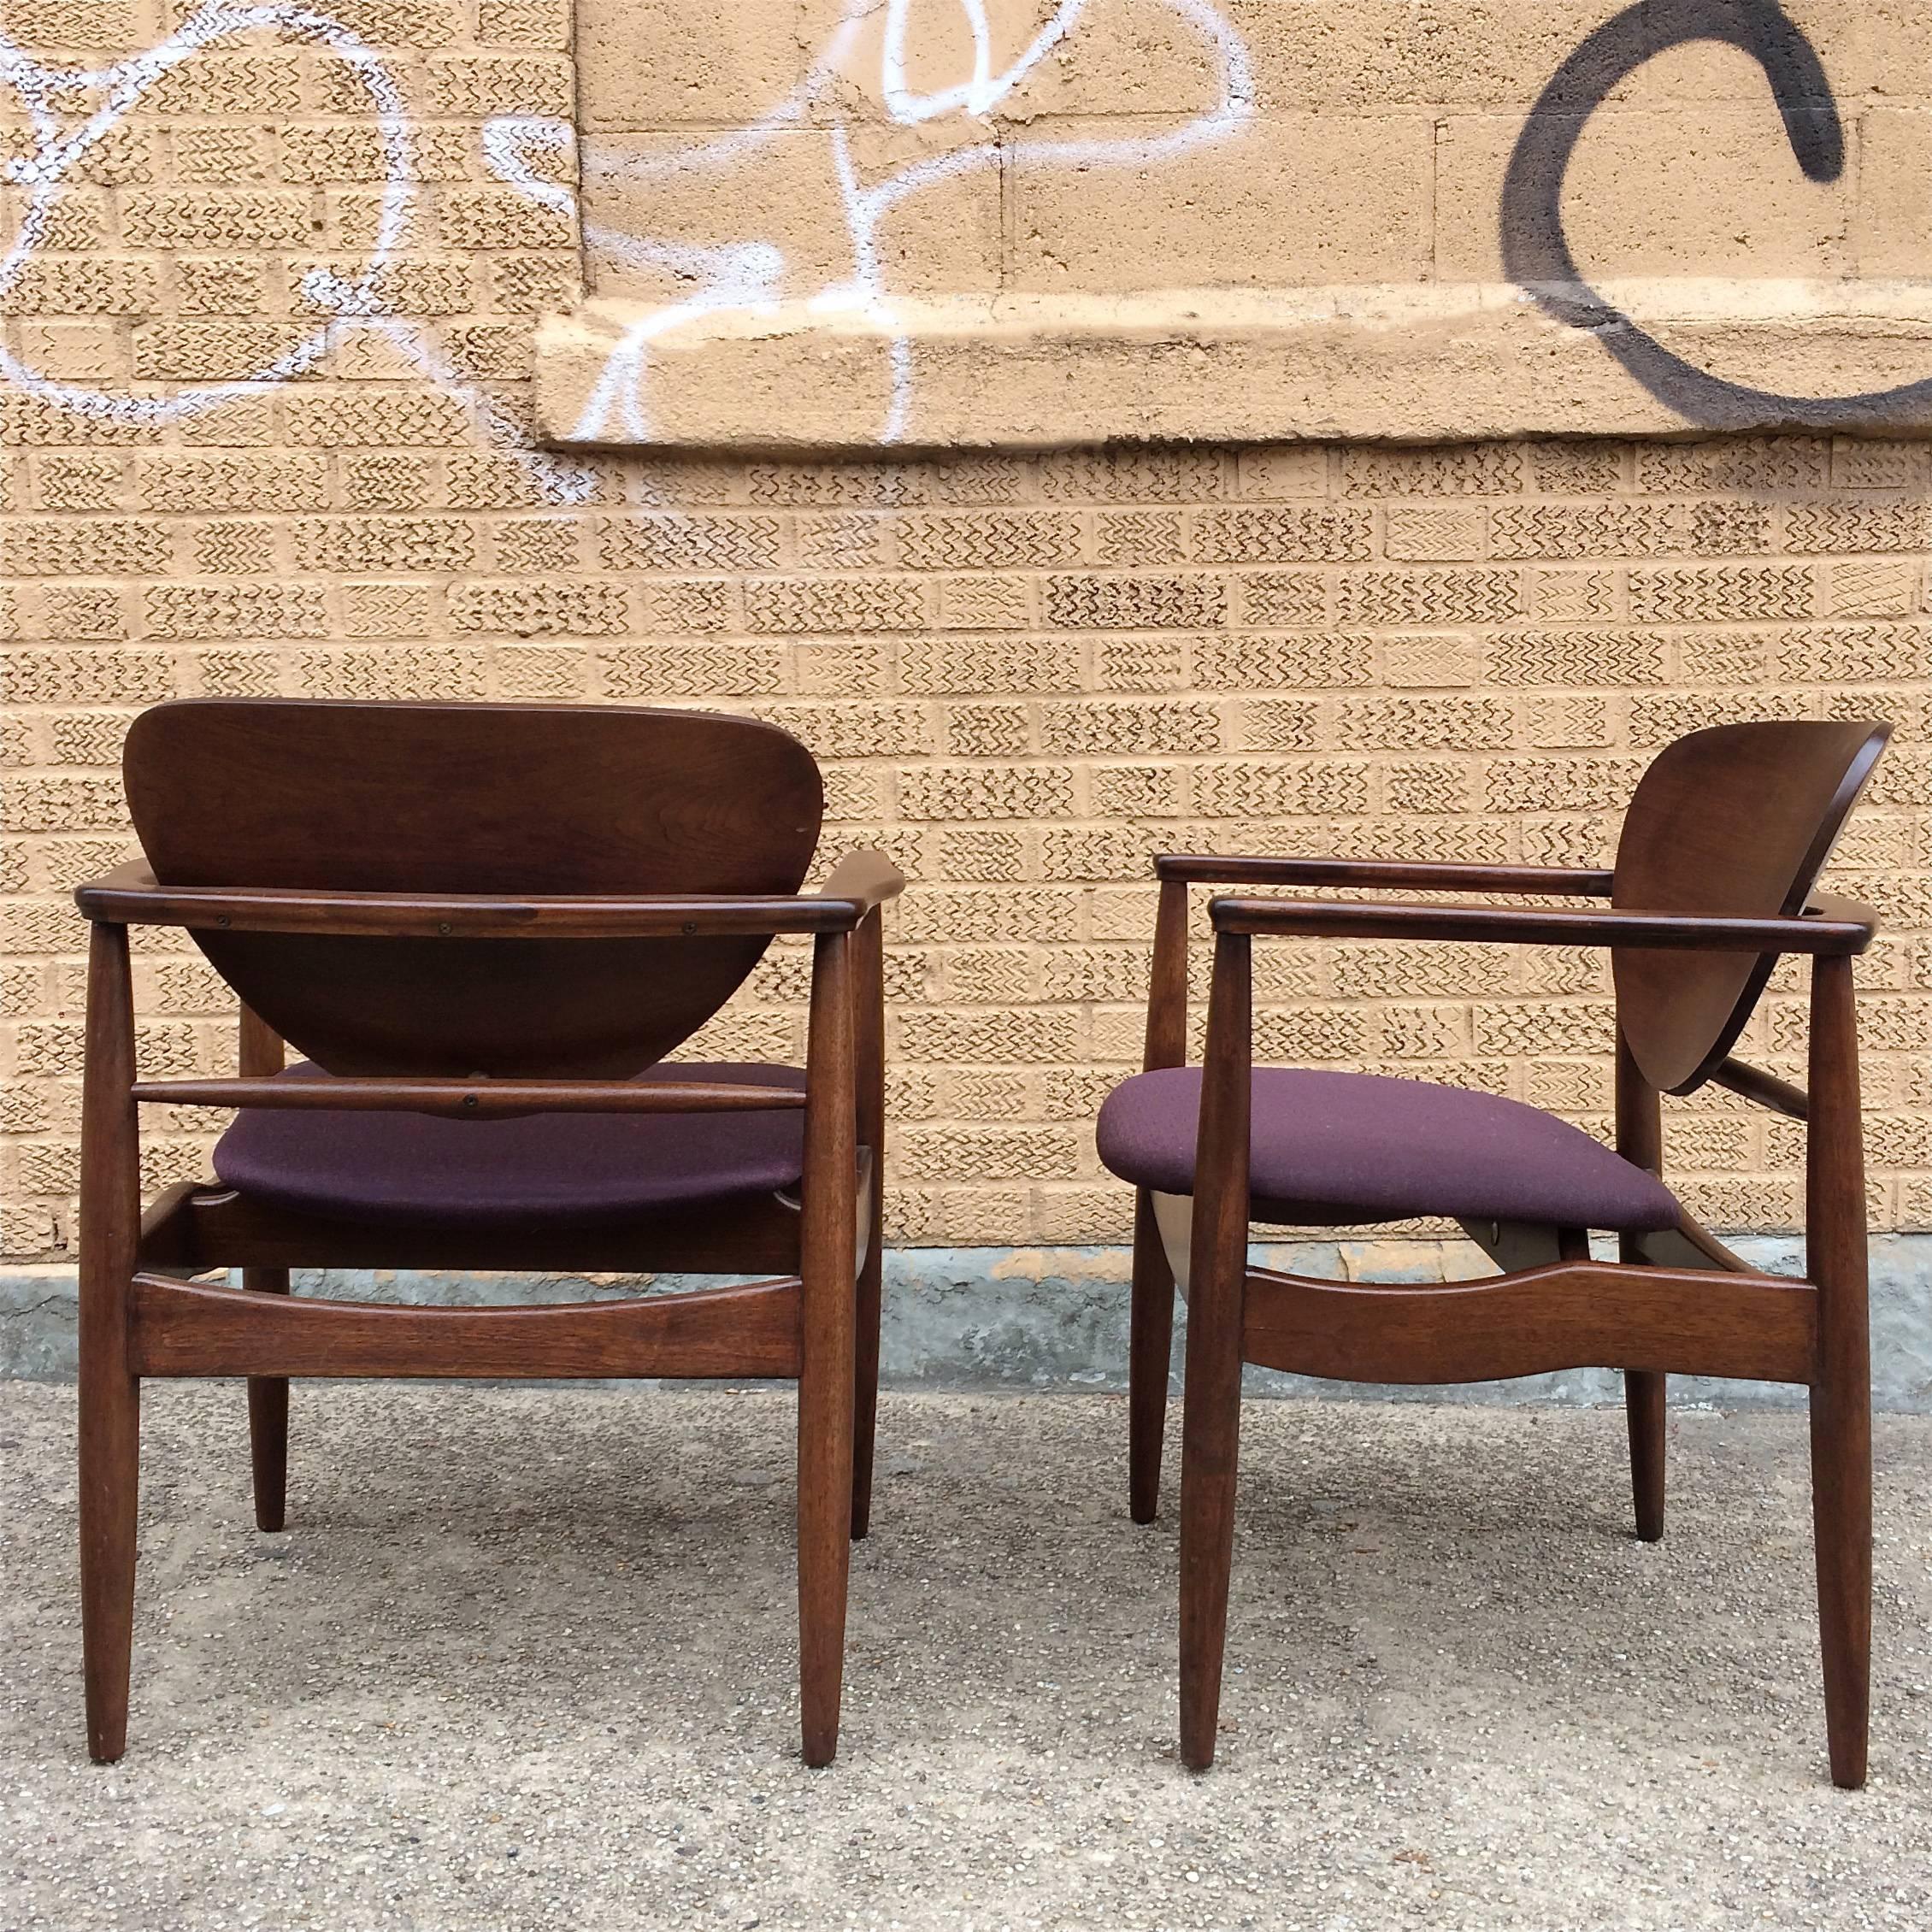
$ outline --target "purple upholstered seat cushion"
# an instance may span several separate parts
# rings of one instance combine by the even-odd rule
[[[1320,1070],[1256,1069],[1252,1075],[1250,1181],[1254,1220],[1293,1226],[1365,1222],[1422,1216],[1509,1220],[1616,1230],[1652,1230],[1676,1224],[1677,1204],[1663,1183],[1562,1119],[1504,1097],[1416,1081]],[[1193,1194],[1201,1075],[1198,1067],[1156,1070],[1128,1079],[1106,1099],[1098,1121],[1098,1147],[1102,1162],[1120,1178],[1165,1193]]]
[[[796,1187],[802,1175],[803,1112],[797,1109],[697,1114],[537,1114],[473,1122],[416,1113],[244,1109],[216,1145],[214,1170],[225,1185],[270,1205],[320,1215],[390,1223],[449,1216],[497,1225],[546,1218],[607,1222],[655,1209],[757,1195]],[[803,1071],[772,1063],[660,1063],[645,1076],[654,1080],[751,1084],[803,1091]],[[316,1068],[299,1062],[278,1077],[292,1081],[322,1077]]]

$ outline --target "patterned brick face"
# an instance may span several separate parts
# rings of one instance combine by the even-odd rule
[[[420,117],[386,151],[352,75],[311,46],[223,46],[180,65],[85,159],[37,264],[0,303],[15,352],[57,360],[68,380],[157,394],[247,372],[314,329],[317,264],[356,275],[386,174],[414,186],[409,230],[364,308],[394,305],[456,382],[428,380],[369,317],[342,322],[313,367],[164,424],[83,412],[0,388],[0,1185],[11,1254],[71,1249],[84,933],[65,893],[129,850],[115,761],[127,722],[142,705],[188,693],[483,697],[708,705],[770,717],[812,744],[826,765],[827,851],[879,843],[914,879],[889,925],[899,1240],[1005,1242],[1119,1237],[1128,1205],[1093,1159],[1092,1110],[1137,1055],[1153,910],[1148,855],[1185,846],[1551,863],[1604,859],[1642,763],[1674,734],[1733,717],[1876,713],[1898,722],[1891,766],[1836,868],[1845,888],[1885,908],[1894,935],[1868,963],[1873,1178],[1882,1218],[1908,1226],[1932,1213],[1932,627],[1927,622],[1932,469],[1923,445],[1799,438],[1377,448],[1130,449],[875,462],[534,460],[518,445],[533,314],[580,288],[569,222],[506,194],[483,156],[487,116],[569,112],[567,9],[486,0],[468,38],[453,7],[401,0],[356,11]],[[1258,962],[1258,1037],[1270,1055],[1493,1087],[1609,1130],[1609,1012],[1599,961],[1416,945],[1264,948]],[[1776,1226],[1796,1211],[1792,1141],[1718,1095],[1674,1113],[1676,1168],[1705,1218]],[[143,1058],[156,1069],[227,1067],[234,1031],[220,988],[179,935],[142,942]],[[704,1044],[732,1051],[798,1052],[804,955],[780,948]],[[1802,1051],[1802,985],[1779,978],[1746,1050],[1788,1075]],[[170,1122],[150,1171],[190,1173],[201,1144]]]

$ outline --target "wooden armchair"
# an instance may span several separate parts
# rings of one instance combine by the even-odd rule
[[[867,1530],[877,1375],[883,1110],[881,905],[904,881],[877,853],[848,857],[818,894],[798,892],[819,839],[823,788],[810,752],[784,732],[746,718],[640,709],[220,700],[165,704],[134,722],[123,758],[129,805],[147,857],[76,892],[91,927],[82,1117],[80,1491],[86,1708],[91,1756],[111,1762],[125,1747],[133,1619],[140,1382],[150,1376],[246,1376],[257,1524],[282,1526],[290,1376],[788,1377],[798,1381],[798,1561],[804,1757],[822,1765],[837,1747],[850,1540]],[[291,1268],[370,1267],[762,1273],[757,1284],[558,1306],[409,1308],[289,1296]],[[144,1080],[137,1073],[127,928],[183,927],[241,1000],[239,1078]],[[778,934],[813,936],[806,1067],[665,1062],[739,987]],[[174,1187],[142,1214],[138,1115],[147,1103],[241,1110],[215,1149],[214,1181]],[[240,1288],[194,1278],[234,1266]]]
[[[1181,1498],[1181,1756],[1198,1770],[1214,1758],[1228,1599],[1242,1363],[1344,1380],[1455,1383],[1599,1364],[1624,1369],[1638,1535],[1659,1538],[1664,1513],[1664,1379],[1670,1371],[1809,1384],[1817,1559],[1831,1776],[1858,1787],[1866,1768],[1871,1555],[1871,1489],[1865,1210],[1852,960],[1872,939],[1874,914],[1811,892],[1835,836],[1883,748],[1889,727],[1869,722],[1761,722],[1701,731],[1666,747],[1645,774],[1629,809],[1613,871],[1262,858],[1163,857],[1144,1072],[1115,1089],[1099,1116],[1102,1160],[1139,1189],[1131,1326],[1130,1489],[1134,1519],[1152,1521],[1158,1493],[1175,1285],[1188,1294]],[[1411,1081],[1251,1066],[1251,945],[1272,936],[1610,947],[1617,994],[1617,1152],[1556,1117],[1503,1098]],[[1806,1125],[1807,1280],[1776,1278],[1751,1268],[1691,1219],[1662,1181],[1659,1093],[1688,1093],[1711,1081]],[[1249,1223],[1353,1225],[1419,1216],[1453,1217],[1505,1271],[1477,1281],[1417,1287],[1311,1280],[1247,1266]],[[1193,885],[1379,887],[1606,899],[1590,910],[1219,897],[1210,905],[1216,945],[1203,1069],[1185,1068],[1187,897]],[[1730,1057],[1778,955],[1811,957],[1810,1061],[1806,1091]],[[1617,1263],[1590,1259],[1591,1228],[1619,1235]]]

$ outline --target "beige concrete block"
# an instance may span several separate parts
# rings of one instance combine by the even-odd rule
[[[354,445],[383,449],[398,444],[465,445],[471,439],[471,415],[462,401],[435,392],[399,386],[376,391],[345,389],[303,389],[284,397],[282,415],[287,441],[324,450]]]
[[[1034,121],[1012,144],[1013,236],[1009,286],[1017,290],[1122,291],[1145,287],[1287,286],[1327,282],[1421,280],[1427,263],[1431,123],[1426,116],[1387,115],[1330,119],[1297,114],[1250,122],[1222,141],[1153,159],[1079,159],[1094,136],[1091,125]],[[1153,142],[1174,133],[1177,121],[1109,122],[1105,138]]]
[[[176,173],[185,180],[231,186],[244,182],[268,182],[274,179],[272,130],[259,127],[188,127],[175,129],[173,138],[173,156]]]
[[[1849,113],[1861,99],[1874,96],[1922,101],[1932,96],[1932,48],[1926,44],[1924,14],[1915,0],[1781,0],[1783,12],[1800,27],[1817,53],[1841,112]],[[1768,103],[1764,69],[1738,49],[1707,41],[1676,48],[1647,65],[1631,82],[1633,97],[1676,103],[1723,102],[1763,109]]]
[[[306,340],[311,331],[302,324],[223,321],[163,323],[137,328],[134,337],[133,369],[137,379],[196,381],[247,380],[270,368]]]
[[[1184,636],[1169,633],[1147,636],[1099,635],[1092,641],[1096,678],[1102,687],[1129,691],[1159,691],[1176,689],[1187,682],[1187,657],[1190,641]]]
[[[477,38],[486,45],[527,46],[561,50],[570,47],[574,10],[570,0],[480,0],[477,15]]]
[[[258,121],[265,115],[297,115],[303,108],[301,54],[294,48],[251,53],[226,51],[218,47],[168,68],[141,97],[141,107],[151,116],[202,115]]]
[[[10,0],[4,11],[5,27],[10,37],[25,43],[126,50],[143,44],[139,38],[147,11],[134,0]]]
[[[280,133],[280,170],[291,183],[380,182],[392,174],[409,182],[457,181],[469,174],[470,131],[455,123],[403,127],[386,140],[378,125],[359,120],[285,127]]]
[[[472,55],[433,56],[428,62],[423,94],[428,110],[433,114],[480,117],[499,114],[568,117],[574,111],[575,89],[571,63],[562,56]]]
[[[1928,44],[1923,10],[1912,0],[1859,0],[1857,5],[1845,5],[1842,0],[1788,0],[1788,9],[1803,26],[1820,52],[1841,105],[1868,95],[1924,103],[1932,99],[1932,44]]]
[[[330,15],[372,47],[441,48],[462,34],[458,8],[450,0],[330,0]]]
[[[1523,711],[1529,742],[1539,747],[1603,747],[1613,743],[1615,727],[1608,702],[1599,695],[1544,693],[1525,698]]]
[[[286,191],[212,189],[130,191],[121,197],[121,220],[122,239],[132,247],[267,247],[303,244],[310,237],[308,197]]]
[[[444,245],[451,249],[570,248],[576,243],[574,225],[565,210],[536,203],[520,190],[500,188],[448,188],[437,197],[436,225]]]
[[[1239,488],[1243,498],[1274,500],[1324,495],[1327,489],[1328,451],[1303,445],[1248,447],[1239,455]]]
[[[1859,162],[1858,203],[1851,236],[1852,251],[1859,275],[1921,277],[1932,271],[1932,111],[1873,109],[1859,116]]]
[[[586,200],[590,279],[595,293],[673,303],[713,286],[749,303],[775,297],[804,299],[854,282],[859,268],[832,134],[820,130],[793,128],[708,166],[692,165],[690,140],[673,134],[618,135],[599,143],[598,152],[610,172],[592,178]],[[881,286],[898,295],[997,288],[999,277],[999,178],[986,167],[937,183],[883,209],[871,233]],[[950,143],[919,129],[868,128],[854,133],[848,150],[861,182],[869,186],[944,155]],[[701,251],[663,257],[652,251]]]
[[[159,263],[147,259],[90,254],[82,256],[27,257],[10,286],[0,291],[0,314],[50,316],[151,315],[160,303]]]
[[[1617,9],[1611,0],[1220,0],[1220,9],[1246,42],[1263,112],[1321,106],[1375,108],[1387,103],[1527,105],[1579,42]],[[1620,87],[1614,99],[1627,97],[1637,83]]]
[[[1863,557],[1836,562],[1829,567],[1829,605],[1834,616],[1899,616],[1917,609],[1924,566],[1917,558]]]
[[[741,4],[722,17],[714,0],[627,0],[627,4],[579,6],[576,27],[579,114],[586,132],[637,132],[685,124],[722,127],[752,121],[778,103],[794,86],[804,64],[790,7],[780,3]]]
[[[1467,633],[1445,633],[1389,637],[1381,641],[1383,681],[1398,687],[1453,689],[1477,685],[1481,681],[1480,639]]]
[[[456,322],[439,331],[441,350],[460,380],[513,380],[527,383],[531,373],[532,331],[527,323],[499,322],[471,323]]]
[[[348,380],[410,380],[420,374],[420,364],[406,344],[398,341],[394,334],[377,321],[347,321],[329,326],[328,353],[321,368],[329,375]]]
[[[1228,95],[1228,8],[1216,5],[1220,32],[1158,0],[1093,0],[1073,19],[1071,28],[1029,63],[1026,57],[1057,11],[1051,0],[991,0],[985,11],[990,31],[990,87],[985,110],[1003,122],[1024,122],[1043,115],[1116,115],[1145,114],[1152,104],[1176,114],[1204,114],[1221,106]],[[975,52],[967,9],[948,5],[916,9],[909,39],[904,79],[910,90],[928,102],[965,85],[974,74]],[[883,13],[882,9],[841,64],[841,105],[852,98],[881,109]],[[805,18],[837,19],[842,0],[806,0]]]
[[[341,592],[346,630],[353,637],[392,638],[426,635],[432,627],[434,605],[432,587],[427,585],[352,582],[343,585]]]
[[[264,574],[278,568],[281,561],[277,524],[270,519],[222,520],[199,526],[191,532],[191,546],[195,572],[212,575]]]
[[[323,242],[331,248],[369,251],[386,238],[388,249],[434,250],[436,224],[427,199],[413,196],[398,208],[392,206],[385,190],[353,189],[332,191],[324,197]],[[457,234],[445,234],[443,239],[451,248],[468,244]]]
[[[61,187],[40,206],[36,251],[68,251],[96,249],[101,246],[106,233],[107,201],[102,194]],[[17,225],[25,215],[32,197],[21,189],[7,190],[3,203],[9,213],[9,233],[17,233]]]
[[[1481,557],[1485,550],[1486,510],[1480,504],[1392,504],[1385,513],[1384,549],[1389,557],[1406,560],[1466,560]]]
[[[1764,108],[1683,110],[1610,107],[1593,115],[1572,157],[1565,184],[1564,217],[1571,252],[1586,275],[1597,282],[1620,276],[1688,276],[1758,280],[1770,276],[1834,278],[1850,271],[1852,202],[1848,188],[1806,181],[1792,156],[1779,116]],[[1446,278],[1495,279],[1501,276],[1500,200],[1505,172],[1521,127],[1521,114],[1452,116],[1444,123],[1437,148],[1435,235],[1437,273]]]
[[[28,321],[19,325],[18,349],[21,358],[29,367],[52,379],[100,383],[126,374],[127,357],[121,329],[109,322]]]
[[[532,315],[580,300],[583,292],[580,258],[576,254],[553,252],[538,255],[516,254],[490,258],[487,264],[491,308],[500,314],[521,317]]]
[[[52,510],[109,510],[126,507],[129,466],[115,454],[80,452],[65,455],[50,454],[37,465],[38,484],[35,500],[39,507]]]
[[[266,303],[268,259],[243,255],[206,257],[178,257],[174,264],[179,309],[182,313],[248,315],[260,313]]]
[[[321,262],[296,256],[286,262],[289,306],[297,312],[330,316],[340,313],[340,304],[311,288],[309,278],[319,269],[356,290],[350,312],[407,317],[437,316],[464,313],[475,307],[477,280],[472,261],[462,256],[419,255],[395,258],[374,268],[366,260],[347,256]]]

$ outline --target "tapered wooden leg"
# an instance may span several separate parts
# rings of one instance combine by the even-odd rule
[[[137,1261],[139,1216],[138,1134],[132,1087],[136,1069],[126,928],[97,924],[91,933],[82,1131],[79,1364],[79,1505],[85,1698],[90,1756],[100,1763],[117,1760],[125,1750],[131,1664],[138,1501],[139,1384],[129,1364],[127,1298]]]
[[[1666,1474],[1666,1375],[1660,1372],[1626,1369],[1623,1375],[1631,1471],[1637,1536],[1646,1541],[1659,1540],[1664,1532]],[[1617,1149],[1624,1158],[1653,1174],[1662,1173],[1663,1139],[1660,1094],[1642,1073],[1621,1030],[1617,1037],[1615,1075],[1616,1134]],[[1635,1266],[1645,1261],[1639,1237],[1625,1234],[1619,1240],[1620,1259]],[[1581,1236],[1580,1258],[1587,1258],[1587,1236]]]
[[[829,1764],[836,1752],[839,1723],[851,1528],[853,1399],[850,1326],[841,1351],[834,1336],[821,1336],[816,1351],[809,1347],[799,1392],[798,1529],[803,1756],[809,1765]]]
[[[1129,1349],[1129,1480],[1131,1518],[1137,1523],[1152,1523],[1157,1513],[1170,1370],[1175,1284],[1155,1218],[1151,1194],[1144,1188],[1138,1193],[1134,1241]]]
[[[89,1752],[97,1762],[113,1763],[125,1750],[129,1699],[136,1553],[139,1405],[139,1382],[100,1358],[105,1351],[84,1346],[80,1388],[80,1504],[84,1671]]]
[[[1864,1785],[1867,1767],[1872,1579],[1872,1470],[1869,1392],[1847,1391],[1843,1399],[1822,1388],[1812,1391],[1811,1413],[1813,1506],[1823,1668],[1830,1770],[1834,1784],[1853,1790]]]
[[[248,1404],[256,1526],[262,1531],[280,1531],[285,1526],[289,1391],[287,1377],[249,1377]],[[244,1287],[250,1292],[288,1294],[290,1276],[285,1269],[247,1269],[241,1271]]]
[[[857,1283],[851,1533],[852,1540],[863,1540],[869,1533],[874,1469],[882,1305],[882,1260],[878,1228],[874,1227],[871,1247]]]
[[[810,1766],[829,1764],[836,1752],[839,1720],[854,1483],[857,1161],[851,960],[846,934],[833,933],[816,939],[809,1032],[801,1240],[803,1358],[798,1396],[798,1536],[803,1756]]]
[[[247,1386],[255,1513],[257,1528],[265,1531],[281,1531],[286,1519],[286,1450],[289,1387],[286,1377],[250,1377]],[[238,1069],[244,1077],[268,1078],[280,1071],[285,1063],[284,1041],[245,1004],[239,1015]],[[243,1287],[250,1292],[285,1294],[290,1292],[286,1269],[256,1268],[242,1269]]]
[[[1137,1193],[1130,1316],[1129,1377],[1129,1499],[1132,1521],[1152,1523],[1157,1512],[1169,1379],[1175,1286],[1148,1189]],[[1168,880],[1160,886],[1150,975],[1144,1060],[1147,1070],[1183,1065],[1187,1054],[1187,885],[1181,880]]]
[[[1667,1376],[1662,1372],[1625,1370],[1623,1377],[1637,1537],[1648,1542],[1659,1540],[1664,1534],[1666,1473],[1666,1405]]]
[[[1850,959],[1837,957],[1815,961],[1811,995],[1807,1150],[1807,1274],[1819,1292],[1818,1363],[1810,1399],[1812,1483],[1821,1640],[1830,1772],[1835,1785],[1857,1789],[1865,1782],[1868,1745],[1872,1566],[1872,1479],[1867,1234],[1856,1028]]]
[[[1231,1568],[1240,1416],[1249,1188],[1250,1096],[1250,960],[1245,935],[1218,934],[1197,1152],[1183,1423],[1181,1554],[1181,1757],[1188,1768],[1203,1771],[1212,1764],[1216,1747]]]
[[[1221,1339],[1197,1344],[1200,1323],[1191,1305],[1187,1401],[1184,1411],[1181,1545],[1181,1755],[1185,1764],[1199,1771],[1210,1767],[1215,1755],[1231,1571],[1240,1420],[1240,1364],[1238,1334],[1231,1351]]]
[[[855,1131],[858,1144],[870,1151],[869,1189],[863,1262],[857,1281],[851,1535],[856,1541],[869,1533],[875,1457],[882,1302],[884,1164],[885,1155],[884,966],[881,915],[875,908],[861,924],[851,945],[855,1087]]]

